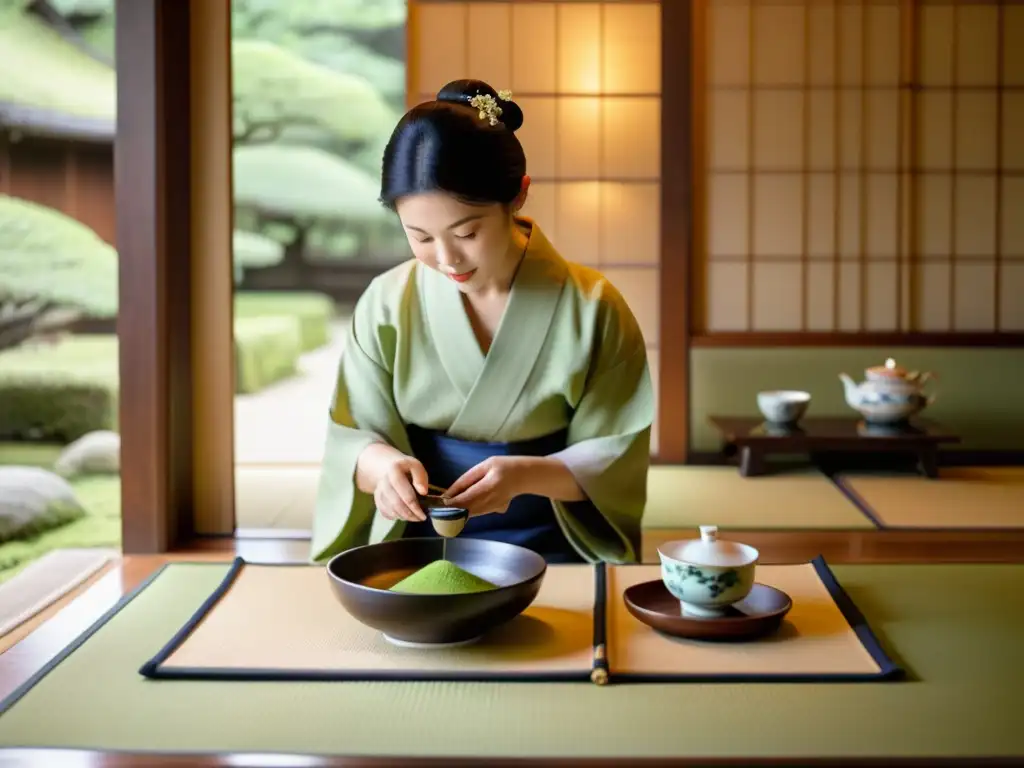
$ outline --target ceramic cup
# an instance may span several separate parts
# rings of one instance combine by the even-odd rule
[[[776,424],[794,424],[802,418],[809,407],[811,396],[808,392],[787,390],[760,391],[757,396],[757,403],[760,411],[767,421]]]
[[[668,542],[659,547],[662,580],[669,592],[680,601],[684,613],[691,616],[712,618],[724,615],[731,605],[746,598],[752,589],[759,552],[755,548],[736,542],[718,540],[717,526],[700,526],[701,539]]]
[[[444,507],[435,507],[427,510],[428,516],[436,533],[444,538],[451,538],[459,535],[464,528],[468,519],[468,510],[464,508]]]

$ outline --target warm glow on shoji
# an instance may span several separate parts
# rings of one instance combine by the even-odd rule
[[[919,12],[921,33],[918,153],[920,170],[918,192],[917,241],[920,254],[919,278],[917,282],[917,321],[922,330],[1024,330],[1024,88],[1024,6],[1007,3],[1001,9],[995,1],[966,5],[924,3]]]
[[[597,267],[619,288],[642,326],[649,349],[652,376],[657,383],[659,316],[660,151],[661,74],[660,69],[660,10],[658,2],[535,2],[452,2],[448,0],[416,0],[410,4],[410,102],[429,100],[448,81],[467,77],[484,79],[497,89],[511,89],[526,118],[518,134],[526,151],[532,186],[525,213],[535,219],[567,259]]]
[[[944,0],[702,0],[706,111],[705,172],[706,331],[983,331],[1024,329],[1024,177],[1024,91],[1024,7],[977,1],[958,4]],[[906,86],[916,75],[920,86],[916,96]]]

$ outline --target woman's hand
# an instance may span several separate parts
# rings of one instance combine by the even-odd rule
[[[513,499],[520,495],[534,495],[565,502],[586,500],[586,495],[567,466],[561,460],[551,457],[499,456],[489,458],[472,468],[451,485],[444,495],[448,504],[468,509],[471,516],[494,513],[504,513]]]
[[[372,492],[376,508],[385,519],[391,520],[422,521],[426,516],[419,504],[417,493],[425,495],[428,491],[428,476],[423,464],[416,459],[405,455],[388,445],[377,443],[368,447],[359,458],[357,473],[361,489]]]
[[[505,512],[513,498],[524,493],[524,471],[526,463],[522,458],[510,456],[489,457],[465,473],[448,488],[444,495],[447,503],[452,506],[468,509],[470,516]]]
[[[427,494],[427,474],[423,465],[415,458],[404,456],[392,462],[383,475],[374,490],[374,498],[377,509],[385,519],[394,520],[399,519],[413,522],[425,520],[426,516],[419,504],[417,492]]]

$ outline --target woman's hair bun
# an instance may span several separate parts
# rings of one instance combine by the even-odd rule
[[[489,95],[497,104],[501,111],[497,119],[507,130],[515,132],[523,125],[524,117],[522,110],[516,102],[510,99],[503,99],[502,94],[484,81],[471,79],[464,79],[450,82],[441,88],[436,97],[436,101],[461,104],[472,107],[470,103],[473,97]]]
[[[461,200],[475,203],[508,205],[521,194],[527,164],[524,149],[515,132],[523,123],[523,112],[511,99],[510,92],[496,91],[487,83],[477,80],[458,80],[445,85],[434,100],[412,107],[399,121],[383,152],[380,200],[394,211],[399,198],[436,191],[446,192]]]

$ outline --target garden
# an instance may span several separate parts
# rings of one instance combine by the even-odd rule
[[[16,170],[0,186],[0,583],[43,554],[64,547],[119,547],[120,541],[118,302],[118,264],[111,222],[116,217],[112,166],[116,100],[113,0],[0,0],[0,166]],[[404,256],[404,239],[393,218],[376,202],[378,163],[384,143],[405,103],[404,0],[232,0],[235,227],[232,258],[235,282],[233,339],[236,374],[236,460],[239,465],[317,465],[319,440],[348,300],[325,287],[323,276],[350,269],[384,271]],[[84,160],[66,161],[71,156],[90,159],[89,187],[55,196],[38,180],[61,167],[66,190],[84,183]],[[292,440],[280,439],[282,409],[290,415]],[[239,528],[247,511],[238,503]]]

